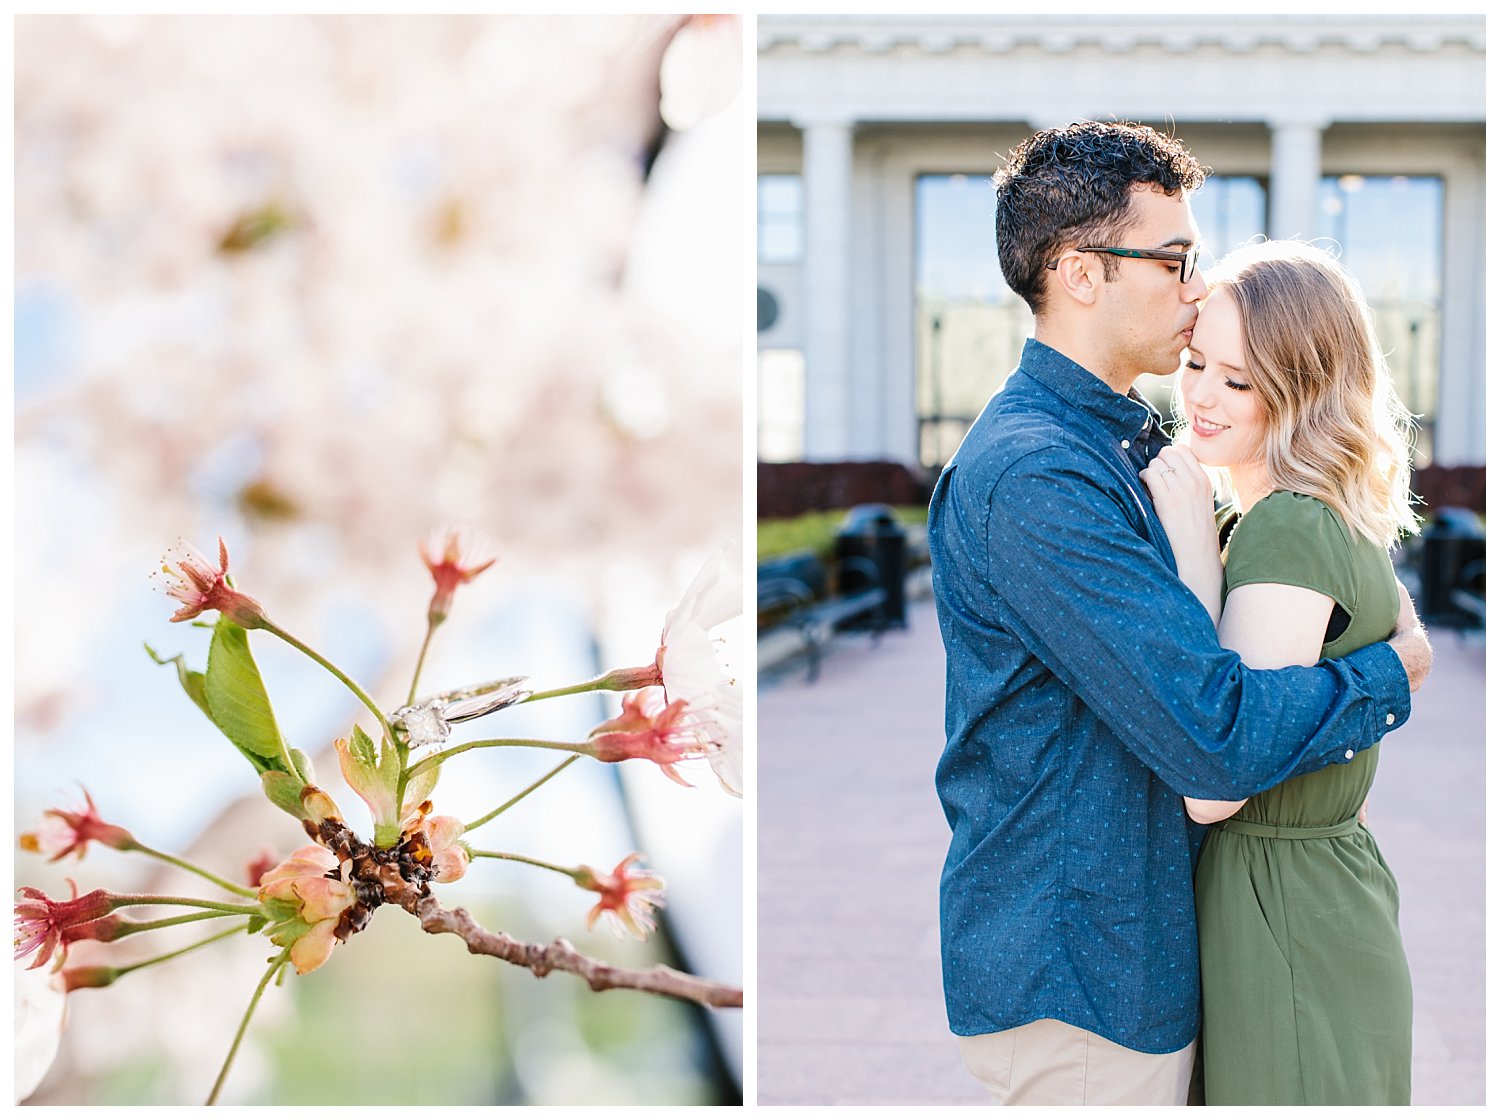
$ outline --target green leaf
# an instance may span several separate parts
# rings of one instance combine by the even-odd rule
[[[213,716],[209,708],[205,692],[205,678],[203,673],[188,668],[183,654],[179,654],[169,658],[162,658],[149,644],[145,644],[146,653],[159,665],[175,664],[180,684],[191,700],[212,720]]]
[[[301,800],[301,795],[306,783],[278,769],[266,769],[261,774],[261,781],[264,794],[274,805],[300,820],[305,816]]]
[[[316,784],[316,779],[311,759],[303,752],[296,749],[290,749],[288,753],[297,776],[301,778],[306,784]]]
[[[439,779],[441,766],[434,766],[409,779],[405,794],[405,803],[402,808],[401,818],[404,819],[418,808],[422,802],[428,799]]]
[[[370,737],[357,723],[353,728],[350,741],[350,748],[355,758],[365,765],[374,769],[378,768],[374,742]]]
[[[251,918],[246,932],[253,935],[265,927],[269,919],[264,915]]]
[[[220,729],[260,771],[284,770],[282,738],[261,677],[250,650],[246,630],[222,616],[215,626],[209,653],[204,690],[210,716]]]

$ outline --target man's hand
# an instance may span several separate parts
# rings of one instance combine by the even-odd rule
[[[1430,672],[1433,657],[1432,648],[1406,588],[1397,580],[1399,607],[1396,628],[1389,641],[1399,658],[1408,677],[1410,690],[1413,694],[1418,691]]]

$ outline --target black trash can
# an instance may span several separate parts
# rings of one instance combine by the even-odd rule
[[[1485,550],[1483,528],[1477,513],[1461,507],[1444,507],[1436,510],[1421,536],[1421,613],[1424,621],[1431,624],[1454,624],[1468,620],[1468,615],[1453,604],[1452,595],[1456,589],[1483,590],[1465,585],[1482,576]]]
[[[855,620],[856,624],[906,627],[905,582],[907,563],[907,535],[890,506],[880,504],[853,506],[836,536],[835,555],[839,562],[839,590],[844,593],[861,590],[874,584],[881,587],[886,595],[884,609],[877,618],[874,611]]]

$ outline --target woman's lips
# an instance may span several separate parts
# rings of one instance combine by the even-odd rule
[[[1214,424],[1197,416],[1193,416],[1192,427],[1194,434],[1204,438],[1211,438],[1228,430],[1231,426]]]

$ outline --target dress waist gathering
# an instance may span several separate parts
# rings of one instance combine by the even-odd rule
[[[1225,831],[1271,839],[1296,840],[1331,838],[1353,834],[1360,828],[1360,822],[1357,815],[1335,825],[1302,827],[1271,825],[1239,820],[1231,818],[1220,822],[1220,827]]]

